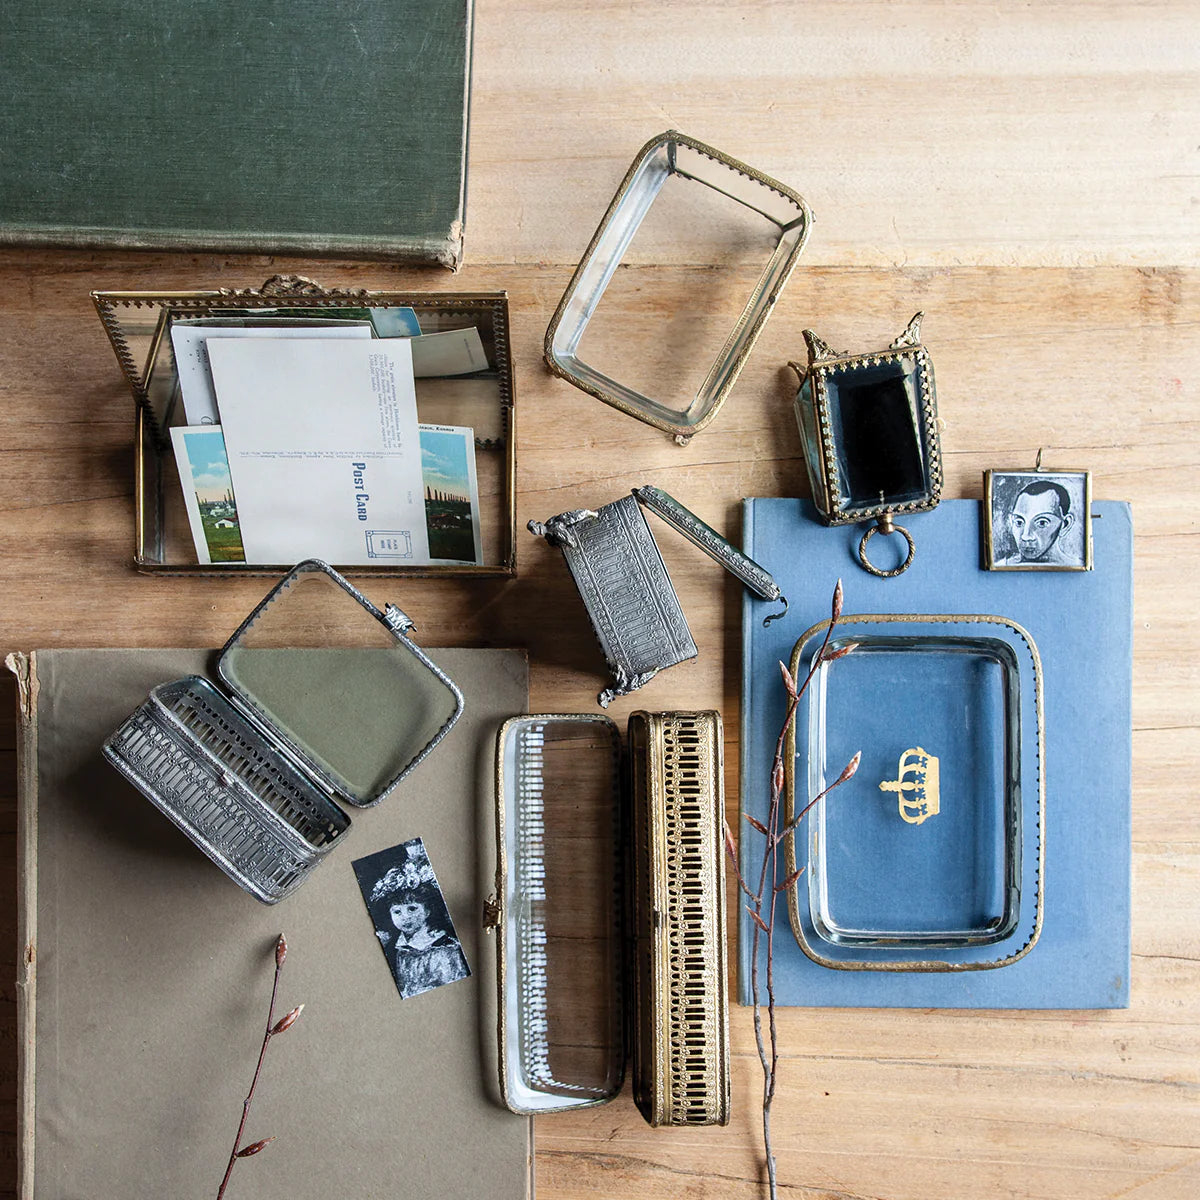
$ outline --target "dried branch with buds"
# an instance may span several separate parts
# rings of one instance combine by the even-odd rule
[[[242,1147],[241,1142],[268,1045],[272,1038],[287,1031],[296,1021],[304,1008],[303,1004],[296,1006],[277,1021],[273,1018],[281,970],[287,955],[287,942],[281,933],[275,947],[275,972],[265,1032],[257,1064],[248,1094],[244,1101],[242,1114],[228,1164],[217,1194],[217,1200],[223,1200],[234,1166],[239,1159],[251,1157],[258,1154],[271,1142],[275,1140],[274,1136],[259,1140]]]
[[[857,645],[849,642],[832,651],[827,648],[842,611],[842,586],[839,579],[833,595],[831,619],[819,652],[814,656],[804,680],[799,686],[786,665],[779,663],[789,700],[785,718],[777,741],[770,779],[770,802],[766,824],[747,813],[744,819],[766,839],[757,889],[753,892],[740,871],[733,834],[726,822],[725,844],[739,887],[749,902],[745,906],[752,920],[751,977],[756,1044],[763,1073],[763,1135],[769,1197],[777,1199],[776,1163],[771,1140],[771,1110],[776,1088],[778,1058],[773,969],[774,930],[777,898],[798,882],[803,866],[780,881],[778,849],[812,807],[837,787],[849,780],[858,769],[862,752],[856,753],[837,778],[784,824],[782,806],[784,782],[784,747],[799,704],[819,667],[849,654]],[[760,987],[760,953],[765,944],[768,1037],[764,1038]]]

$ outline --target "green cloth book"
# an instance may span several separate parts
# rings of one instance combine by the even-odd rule
[[[303,0],[10,0],[4,5],[0,46],[0,242],[374,257],[461,265],[473,0],[395,0],[386,4],[332,4]]]

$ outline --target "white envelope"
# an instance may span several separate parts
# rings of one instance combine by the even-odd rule
[[[341,565],[366,564],[416,565],[429,563],[418,426],[409,339],[287,340],[257,338],[210,341],[208,348],[247,563],[281,565],[316,556]]]
[[[207,345],[211,339],[274,338],[296,339],[325,338],[371,339],[372,327],[366,322],[354,324],[345,321],[331,324],[238,326],[213,326],[176,322],[171,326],[171,336],[175,359],[177,377],[183,401],[187,425],[216,424],[220,421],[213,389]]]

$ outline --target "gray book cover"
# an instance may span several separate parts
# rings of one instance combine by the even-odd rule
[[[457,269],[462,254],[473,0],[335,6],[312,0],[210,0],[198,5],[173,0],[112,0],[102,5],[73,0],[9,0],[0,47],[0,242],[346,255],[426,261]]]
[[[465,714],[437,750],[377,808],[354,812],[348,837],[296,894],[269,908],[244,894],[99,756],[102,741],[156,684],[205,668],[208,652],[176,650],[58,650],[10,660],[21,685],[21,926],[26,968],[20,987],[22,1200],[123,1196],[133,1200],[215,1193],[228,1159],[265,1026],[277,935],[285,932],[290,950],[281,976],[277,1016],[303,1002],[301,1019],[270,1045],[243,1144],[274,1135],[276,1142],[235,1168],[227,1195],[269,1200],[323,1200],[331,1196],[526,1197],[531,1179],[531,1123],[499,1105],[495,1046],[495,965],[481,922],[482,903],[494,879],[494,735],[502,719],[527,707],[527,666],[522,652],[491,650],[436,650],[431,656],[463,688]],[[419,836],[425,843],[472,974],[420,995],[400,998],[355,877],[352,861]]]

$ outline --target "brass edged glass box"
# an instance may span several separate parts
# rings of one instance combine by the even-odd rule
[[[354,313],[361,315],[411,308],[423,334],[476,328],[487,360],[487,368],[466,374],[415,379],[417,419],[424,424],[472,428],[479,499],[479,561],[412,564],[383,557],[371,562],[334,566],[354,576],[462,577],[514,575],[516,440],[507,294],[503,292],[408,293],[329,288],[298,276],[272,276],[261,287],[188,292],[93,292],[91,296],[135,401],[135,517],[134,564],[140,572],[171,575],[282,575],[292,563],[198,562],[171,443],[170,428],[185,424],[171,334],[174,322],[213,318],[235,322],[269,319],[296,323]]]
[[[671,129],[648,141],[637,154],[574,273],[550,323],[544,341],[544,359],[552,372],[607,404],[670,435],[682,446],[709,424],[727,398],[793,270],[808,237],[812,216],[804,199],[790,187],[711,146]],[[652,396],[610,375],[581,356],[581,343],[632,241],[661,194],[674,188],[721,198],[724,251],[744,242],[764,240],[767,258],[745,304],[692,398],[676,398],[680,382],[673,372],[657,382]],[[729,218],[751,218],[744,227]]]
[[[459,688],[410,640],[411,621],[393,604],[381,612],[328,565],[314,560],[297,565],[267,596],[228,641],[215,662],[221,686],[197,675],[162,684],[104,743],[103,756],[243,889],[268,904],[291,893],[349,832],[351,821],[341,804],[359,808],[376,805],[434,749],[456,722],[464,704]]]
[[[904,573],[913,560],[914,542],[906,529],[893,521],[896,516],[926,511],[938,505],[944,484],[933,363],[919,336],[923,313],[917,313],[903,332],[884,349],[857,354],[834,350],[810,329],[803,330],[809,357],[806,364],[791,362],[799,383],[794,405],[812,497],[823,521],[830,526],[873,520],[878,524],[864,533],[857,552],[861,564],[867,571],[886,578]],[[909,552],[901,565],[883,571],[868,558],[867,545],[875,532],[901,534]]]
[[[977,615],[889,615],[842,616],[829,643],[827,656],[852,643],[852,653],[819,662],[786,744],[785,814],[800,820],[786,845],[788,871],[806,868],[788,892],[789,917],[801,950],[820,965],[845,970],[964,971],[1001,967],[1022,958],[1039,939],[1044,913],[1044,743],[1041,657],[1029,632],[1003,617]],[[801,635],[789,667],[804,678],[822,648],[828,621]],[[802,814],[809,799],[821,795],[856,750],[863,753],[857,773]]]
[[[620,734],[611,720],[599,716],[546,714],[511,718],[501,729],[496,747],[497,865],[495,898],[487,918],[498,939],[498,1031],[501,1095],[511,1110],[527,1114],[569,1110],[605,1102],[620,1092],[631,1050],[634,1100],[651,1125],[725,1124],[729,1113],[729,1065],[724,902],[722,745],[719,713],[632,713],[629,723],[627,776],[622,779]]]

